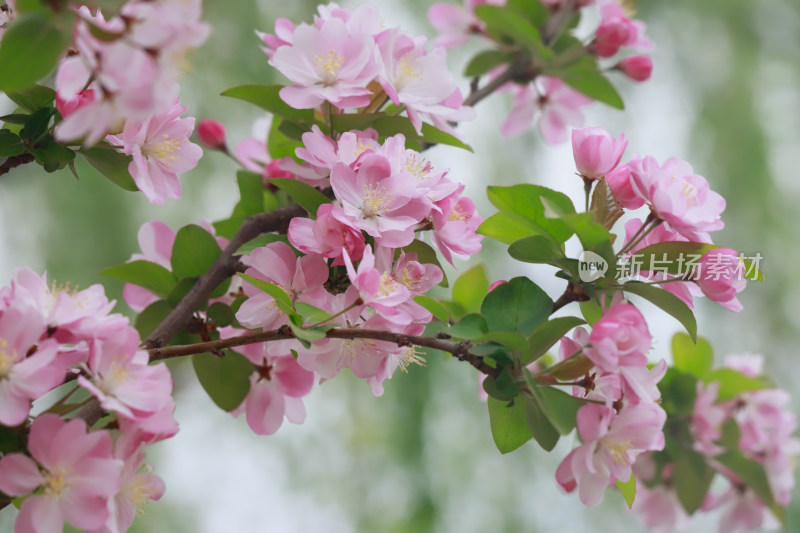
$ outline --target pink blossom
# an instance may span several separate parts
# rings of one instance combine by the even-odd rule
[[[176,235],[174,231],[167,225],[159,221],[150,221],[143,224],[138,231],[137,240],[142,253],[132,255],[131,261],[144,260],[157,264],[171,271],[171,261],[172,249]],[[130,283],[126,283],[123,289],[123,297],[128,305],[136,312],[141,312],[149,305],[158,300],[157,296],[146,289]]]
[[[572,148],[577,170],[584,178],[597,179],[613,170],[618,164],[628,143],[623,133],[617,140],[610,136],[605,129],[597,127],[578,129],[572,130]]]
[[[291,244],[300,251],[307,254],[315,253],[327,258],[334,259],[332,266],[344,265],[342,251],[346,250],[347,254],[355,261],[362,257],[365,245],[364,235],[358,230],[347,224],[343,224],[340,220],[344,218],[344,212],[340,206],[333,204],[322,204],[318,209],[315,220],[301,217],[294,218],[289,222],[288,237]]]
[[[577,428],[583,444],[570,452],[557,469],[556,479],[565,491],[572,492],[577,486],[581,501],[586,505],[594,505],[600,502],[606,488],[618,480],[627,481],[631,475],[631,466],[641,452],[661,450],[664,446],[663,426],[666,420],[666,413],[654,403],[640,403],[632,406],[627,406],[618,413],[609,407],[589,403],[579,409],[577,417]]]
[[[45,331],[45,324],[39,311],[18,301],[5,309],[0,309],[0,424],[8,426],[16,426],[25,422],[30,410],[32,401],[40,397],[62,383],[65,377],[66,367],[63,360],[58,357],[58,344],[50,339],[43,341],[40,345],[36,344]]]
[[[761,529],[779,529],[780,525],[769,510],[752,490],[732,487],[722,495],[708,497],[701,508],[706,511],[721,508],[722,515],[720,520],[718,529],[719,533],[734,533],[751,531]]]
[[[690,427],[695,440],[693,447],[697,452],[707,455],[717,455],[725,450],[715,443],[722,437],[722,425],[730,416],[730,411],[727,406],[716,403],[720,382],[713,382],[706,385],[698,381],[697,388],[697,394],[691,418]]]
[[[644,318],[640,311],[631,304],[619,303],[606,310],[600,320],[594,324],[592,331],[589,337],[590,347],[585,348],[584,352],[590,360],[598,366],[601,370],[613,372],[619,370],[620,366],[646,366],[646,360],[645,354],[650,348],[652,338]]]
[[[695,282],[705,296],[729,311],[737,312],[743,309],[736,295],[744,289],[747,283],[744,277],[744,266],[736,251],[726,248],[719,248],[708,251],[701,257],[697,265],[697,272],[691,279]]]
[[[302,368],[291,355],[274,356],[269,353],[267,343],[244,346],[239,350],[255,364],[256,371],[251,376],[251,389],[244,401],[232,414],[237,417],[244,411],[249,428],[258,435],[270,435],[275,433],[282,424],[284,416],[292,423],[301,424],[305,421],[306,412],[301,398],[309,393],[314,383],[314,374]]]
[[[651,76],[653,68],[653,60],[648,56],[631,56],[620,61],[615,67],[631,79],[638,82],[642,82],[648,80]]]
[[[710,242],[709,232],[722,229],[725,225],[720,219],[720,213],[725,209],[725,200],[717,193],[710,190],[707,181],[701,176],[694,174],[691,166],[684,161],[674,158],[667,159],[663,165],[659,165],[654,157],[648,156],[642,159],[631,161],[627,165],[631,173],[631,180],[634,191],[650,205],[653,211],[674,230],[693,242]]]
[[[202,155],[202,149],[188,140],[194,128],[194,118],[179,118],[188,108],[182,105],[176,100],[171,108],[166,113],[154,116],[145,120],[128,120],[121,135],[109,137],[111,142],[121,147],[125,154],[134,156],[129,166],[129,171],[137,186],[151,203],[163,204],[167,199],[179,199],[181,195],[181,186],[177,175],[194,168]]]
[[[648,487],[641,483],[637,483],[635,500],[632,509],[641,523],[655,533],[668,533],[685,530],[689,523],[690,518],[680,502],[675,491],[663,486]]]
[[[292,37],[296,28],[295,24],[289,20],[284,18],[278,18],[274,24],[275,35],[268,34],[257,31],[255,32],[265,45],[261,49],[270,59],[273,57],[275,50],[282,46],[290,45],[292,41]]]
[[[605,175],[605,180],[611,191],[617,203],[621,208],[632,210],[637,209],[643,206],[645,202],[644,198],[638,196],[633,188],[630,177],[630,171],[626,165],[622,165]]]
[[[484,219],[477,214],[474,202],[469,198],[461,196],[463,185],[454,192],[435,204],[436,209],[431,211],[431,220],[433,225],[432,240],[447,261],[452,264],[452,256],[465,259],[481,251],[481,242],[484,236],[475,232]]]
[[[559,79],[551,77],[541,76],[540,80],[542,89],[541,95],[533,85],[518,86],[512,84],[511,89],[514,94],[514,104],[512,110],[501,126],[500,132],[503,137],[512,137],[522,134],[530,128],[538,111],[539,115],[539,128],[542,136],[549,144],[559,144],[567,140],[567,130],[570,126],[577,127],[583,123],[584,118],[580,108],[590,104],[593,100],[570,88]]]
[[[87,432],[86,423],[78,418],[66,422],[54,414],[44,414],[37,417],[32,424],[28,441],[28,448],[33,459],[19,453],[10,453],[0,458],[0,491],[14,497],[27,495],[41,487],[43,493],[33,495],[25,499],[16,520],[15,531],[19,533],[54,533],[61,531],[65,520],[77,528],[93,530],[103,527],[109,516],[108,502],[119,491],[122,462],[112,456],[111,440],[107,432]]]
[[[376,268],[376,258],[370,247],[366,247],[364,253],[357,270],[353,266],[352,262],[345,252],[344,259],[348,275],[353,286],[355,286],[363,303],[371,307],[387,319],[398,324],[409,324],[412,320],[411,315],[399,305],[411,300],[411,293],[408,286],[397,281],[387,268]],[[376,253],[383,257],[387,254],[393,254],[393,250],[388,248],[376,248]],[[379,262],[385,266],[387,261],[383,259]]]
[[[337,199],[341,202],[345,216],[341,221],[366,232],[375,238],[379,244],[395,248],[407,245],[414,239],[414,227],[426,214],[424,205],[410,201],[416,197],[415,184],[410,176],[405,174],[393,174],[391,164],[387,158],[377,154],[365,154],[357,171],[342,163],[336,163],[331,174],[331,185]]]
[[[88,377],[79,376],[77,382],[98,398],[103,408],[133,420],[144,419],[159,411],[169,408],[171,404],[172,381],[170,373],[165,364],[149,365],[149,356],[146,351],[138,350],[140,339],[139,333],[133,328],[127,328],[123,332],[109,339],[94,341],[91,346],[88,362]]]
[[[763,374],[764,357],[762,355],[749,353],[744,353],[740,354],[730,354],[725,356],[724,361],[724,366],[735,370],[749,377],[757,377]]]
[[[258,279],[272,283],[282,288],[293,302],[299,301],[319,307],[328,297],[323,285],[328,279],[328,266],[321,256],[313,254],[298,258],[287,244],[279,241],[254,250],[246,257],[241,260],[249,266],[245,273]],[[242,286],[249,298],[241,306],[236,315],[237,319],[243,325],[250,328],[262,327],[268,329],[273,329],[287,320],[285,314],[275,305],[273,297],[246,283]]]
[[[291,44],[279,47],[272,56],[271,64],[295,84],[281,89],[280,96],[287,104],[299,109],[313,108],[327,101],[341,109],[367,106],[372,93],[366,86],[378,73],[379,65],[374,52],[375,42],[370,34],[350,33],[345,22],[338,18],[333,18],[323,22],[319,27],[302,24],[294,31]]]
[[[210,149],[217,150],[226,150],[226,130],[224,124],[218,121],[210,119],[202,119],[198,125],[197,131],[198,137],[203,145]]]

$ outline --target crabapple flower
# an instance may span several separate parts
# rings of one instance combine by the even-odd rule
[[[287,234],[290,242],[294,247],[306,254],[315,253],[327,258],[334,259],[332,266],[344,265],[343,249],[353,261],[361,259],[365,246],[365,240],[362,232],[340,221],[344,216],[342,208],[338,205],[327,203],[319,206],[315,221],[302,217],[295,217],[290,222]]]
[[[650,205],[653,211],[674,230],[693,242],[710,242],[709,232],[722,229],[724,225],[719,216],[725,207],[725,201],[721,195],[709,189],[708,182],[701,176],[695,174],[691,166],[684,161],[674,158],[668,158],[661,166],[652,155],[627,163],[634,191]]]
[[[622,133],[618,139],[613,138],[605,129],[597,127],[589,127],[572,131],[572,143],[573,153],[577,169],[582,177],[592,179],[597,179],[616,168],[627,145],[627,141]]]
[[[586,505],[595,505],[601,501],[605,489],[618,480],[627,481],[631,475],[631,466],[641,452],[662,450],[664,446],[663,426],[666,420],[666,414],[656,403],[642,403],[625,407],[617,414],[612,407],[590,404],[580,407],[577,416],[577,428],[583,444],[571,451],[556,470],[556,479],[566,492],[572,492],[577,486],[581,501]]]
[[[542,86],[541,95],[533,85],[511,85],[511,90],[514,94],[514,103],[511,111],[501,126],[500,132],[503,137],[513,137],[523,133],[529,129],[538,113],[538,124],[541,135],[549,144],[559,144],[567,141],[567,130],[570,126],[577,127],[583,123],[584,118],[580,108],[590,104],[593,100],[570,88],[559,79],[545,76],[538,77]]]
[[[293,302],[299,301],[319,307],[329,296],[323,285],[328,279],[329,272],[325,261],[320,255],[312,254],[297,258],[289,245],[279,241],[254,250],[241,260],[250,267],[244,273],[260,280],[275,284],[282,288]],[[247,282],[243,286],[248,298],[237,311],[236,317],[242,325],[251,328],[262,327],[268,329],[273,329],[287,320],[286,316],[276,305],[273,297],[257,289]]]
[[[398,324],[410,324],[413,318],[399,306],[412,298],[411,293],[408,286],[397,281],[389,271],[376,268],[377,260],[370,247],[366,247],[362,258],[356,270],[346,252],[343,253],[348,275],[352,284],[358,290],[360,298],[364,304],[370,306],[387,319]],[[377,248],[375,253],[381,256],[394,253],[391,248]],[[389,261],[385,260],[379,261],[384,265]]]
[[[668,533],[685,530],[688,526],[690,518],[681,504],[675,491],[663,486],[648,487],[644,484],[637,482],[635,499],[633,504],[632,510],[643,525],[649,528],[654,533]]]
[[[452,257],[467,258],[481,251],[483,236],[475,232],[484,219],[477,214],[474,202],[469,198],[460,196],[464,186],[460,186],[456,191],[435,204],[435,209],[431,211],[431,219],[433,227],[432,240],[447,261],[452,265]]]
[[[368,106],[372,92],[365,86],[378,74],[379,66],[375,53],[375,43],[371,34],[351,33],[344,21],[338,18],[330,18],[317,27],[303,24],[296,28],[292,36],[292,43],[278,48],[271,58],[271,64],[295,84],[281,89],[280,96],[287,104],[298,109],[314,108],[326,101],[341,109]]]
[[[706,385],[698,381],[697,388],[697,394],[691,418],[690,426],[694,440],[693,448],[699,453],[707,455],[717,455],[725,450],[715,443],[722,437],[722,425],[730,416],[729,408],[716,402],[720,386],[720,382],[712,382]]]
[[[707,297],[729,311],[737,312],[741,310],[742,306],[736,296],[740,292],[745,288],[746,282],[744,275],[744,266],[737,252],[727,248],[717,248],[709,251],[701,257],[698,263],[696,275],[691,278],[697,285],[703,293]]]
[[[159,221],[150,221],[145,223],[139,228],[137,238],[142,254],[132,254],[131,261],[144,260],[157,264],[171,271],[171,262],[172,248],[177,234],[167,225]],[[126,303],[136,312],[141,312],[148,306],[159,299],[155,294],[137,285],[126,283],[123,289],[123,297]]]
[[[52,339],[45,340],[37,346],[37,342],[46,330],[42,315],[35,309],[21,302],[0,310],[0,424],[11,427],[24,423],[30,411],[32,401],[42,396],[63,382],[67,366],[58,356],[58,344]]]
[[[210,119],[203,119],[198,125],[197,131],[198,137],[203,145],[210,149],[217,150],[226,150],[226,130],[224,124],[218,121]]]
[[[700,509],[707,511],[721,508],[721,515],[718,528],[719,533],[736,533],[757,530],[775,530],[780,529],[780,524],[770,511],[751,489],[732,487],[721,495],[707,497]]]
[[[653,68],[653,62],[651,58],[647,56],[631,56],[620,61],[615,67],[618,70],[624,73],[629,78],[637,82],[642,82],[648,80],[651,76]]]
[[[466,0],[464,8],[448,3],[436,3],[428,10],[428,18],[431,24],[439,34],[433,45],[447,48],[456,48],[466,43],[472,35],[481,34],[485,31],[485,25],[474,13],[475,8],[481,5],[505,5],[506,0]]]
[[[645,199],[636,194],[631,182],[631,172],[624,163],[605,175],[605,180],[611,191],[618,205],[624,209],[634,210],[644,206]]]
[[[108,137],[112,143],[122,148],[125,154],[134,156],[128,170],[137,186],[151,203],[162,204],[168,199],[179,199],[181,195],[181,187],[178,174],[192,170],[202,156],[202,148],[188,141],[194,127],[194,118],[178,118],[189,108],[182,106],[177,99],[166,113],[154,116],[143,121],[135,120],[128,120],[121,134]]]
[[[275,23],[274,27],[275,33],[274,35],[256,31],[257,36],[261,39],[264,45],[261,49],[271,59],[278,48],[287,45],[291,45],[293,35],[296,28],[295,24],[286,18],[278,18]]]
[[[305,420],[306,412],[301,398],[309,393],[314,383],[314,374],[302,368],[291,355],[274,356],[268,352],[267,343],[244,346],[239,349],[255,366],[255,371],[250,377],[251,389],[241,405],[232,411],[232,415],[237,417],[244,411],[248,425],[255,434],[262,435],[270,435],[275,433],[281,425],[284,417],[292,423],[301,424]]]
[[[600,320],[594,324],[589,340],[591,346],[584,349],[586,356],[602,370],[612,372],[618,370],[620,366],[646,366],[646,360],[645,354],[650,348],[652,338],[644,318],[640,311],[631,304],[619,303],[606,310]]]
[[[102,528],[109,518],[109,500],[119,492],[122,462],[112,456],[112,444],[108,433],[101,431],[87,433],[86,423],[77,417],[68,422],[53,414],[42,414],[33,421],[27,445],[33,459],[20,453],[10,453],[0,458],[0,491],[14,497],[28,495],[41,487],[42,492],[26,498],[20,508],[15,527],[17,533],[52,533],[61,531],[65,520],[77,528],[91,530]]]

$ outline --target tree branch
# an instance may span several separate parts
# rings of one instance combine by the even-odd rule
[[[7,173],[14,168],[34,161],[34,156],[29,153],[24,153],[19,155],[15,156],[8,157],[0,166],[0,176]]]

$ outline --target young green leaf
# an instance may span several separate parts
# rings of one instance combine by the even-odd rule
[[[245,85],[231,88],[221,93],[223,95],[252,103],[273,114],[291,121],[309,124],[314,123],[314,117],[313,110],[307,109],[295,109],[284,102],[280,97],[279,92],[282,86],[278,85]]]
[[[634,502],[636,491],[636,478],[632,472],[630,479],[624,483],[620,480],[616,480],[616,485],[623,497],[630,510]]]
[[[195,277],[202,276],[211,266],[221,253],[221,249],[215,238],[204,229],[194,224],[190,224],[182,228],[177,232],[172,251],[171,261],[173,274],[178,278]]]
[[[528,364],[539,359],[543,355],[569,331],[575,327],[585,323],[585,321],[576,317],[558,317],[538,325],[528,339],[529,348],[524,353],[522,364]]]
[[[676,369],[692,374],[698,377],[702,377],[712,369],[714,357],[712,348],[709,342],[702,337],[698,337],[695,344],[688,335],[677,333],[673,336],[672,343],[672,349],[674,365]]]
[[[515,450],[532,438],[527,422],[524,403],[520,398],[510,403],[504,402],[491,397],[487,400],[491,430],[493,439],[499,451],[504,454]]]
[[[705,461],[703,457],[695,451],[683,448],[675,460],[673,470],[673,481],[678,498],[686,512],[690,515],[699,509],[707,494],[714,476],[715,472]]]
[[[528,278],[524,277],[518,277],[498,286],[486,295],[481,305],[481,314],[485,317],[490,331],[504,331],[517,332],[527,336],[552,313],[553,302],[545,292]]]
[[[420,295],[413,298],[415,302],[430,312],[438,320],[445,324],[449,324],[450,316],[448,310],[443,305],[433,298],[424,295]]]
[[[177,283],[177,280],[171,272],[158,264],[143,260],[138,260],[107,268],[99,273],[106,277],[134,284],[144,288],[152,292],[161,298],[165,298],[173,289]]]
[[[250,390],[250,376],[254,371],[253,364],[244,356],[228,349],[223,357],[208,353],[196,354],[192,356],[192,363],[200,384],[217,406],[226,411],[231,411],[240,405]]]
[[[452,293],[453,301],[461,305],[466,312],[475,312],[479,311],[483,300],[488,291],[489,283],[484,265],[478,265],[463,273],[454,283]]]

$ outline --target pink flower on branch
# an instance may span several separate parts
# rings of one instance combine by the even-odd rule
[[[596,179],[612,171],[619,163],[627,144],[624,133],[617,139],[611,137],[607,131],[598,127],[590,127],[581,129],[574,129],[571,134],[573,153],[577,169],[580,175],[585,178]]]

